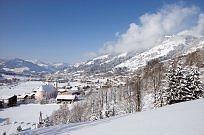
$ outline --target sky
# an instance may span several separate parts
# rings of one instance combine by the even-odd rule
[[[149,44],[153,44],[161,35],[177,33],[186,29],[187,30],[203,34],[204,2],[203,0],[188,0],[184,1],[168,0],[155,0],[154,2],[146,0],[64,0],[20,0],[16,1],[8,0],[0,0],[0,58],[20,58],[32,60],[39,60],[47,62],[59,62],[74,63],[105,53],[119,53],[136,49],[145,49],[141,47],[142,46],[146,48],[151,47]],[[176,30],[181,27],[180,31]],[[139,47],[138,43],[142,43]],[[147,43],[147,38],[149,39]]]

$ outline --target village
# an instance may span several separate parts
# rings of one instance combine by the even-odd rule
[[[53,79],[49,78],[49,79],[43,82],[39,81],[41,85],[37,88],[33,88],[35,89],[33,91],[29,91],[25,93],[19,94],[15,94],[15,91],[14,93],[9,95],[5,95],[1,94],[0,101],[0,108],[4,108],[16,106],[22,104],[36,103],[45,104],[52,102],[53,103],[62,103],[67,102],[65,103],[70,103],[81,100],[88,94],[93,90],[97,90],[101,88],[108,87],[108,85],[115,86],[120,85],[124,85],[125,83],[120,82],[119,84],[115,79],[114,81],[109,78],[93,78],[85,79],[78,76],[76,77],[75,75],[75,78],[70,80],[64,79]]]
[[[23,130],[29,129],[33,129],[39,127],[39,123],[46,119],[50,115],[59,108],[61,104],[67,104],[70,106],[76,102],[84,101],[90,94],[95,92],[97,93],[99,89],[102,89],[114,86],[114,87],[123,86],[125,85],[125,78],[120,76],[116,77],[110,77],[92,76],[86,77],[81,73],[75,73],[67,75],[58,73],[59,74],[53,74],[47,75],[42,79],[31,79],[26,78],[22,79],[17,83],[12,84],[8,84],[2,83],[0,97],[0,107],[2,114],[5,113],[5,116],[9,116],[8,113],[21,110],[26,112],[27,111],[29,112],[24,114],[23,118],[16,118],[19,116],[17,115],[10,118],[6,117],[2,120],[5,121],[1,123],[0,128],[5,129],[11,129],[15,131],[20,125]],[[33,120],[28,120],[26,115],[33,116]],[[34,106],[38,108],[36,109],[30,110],[28,106]],[[49,107],[50,109],[45,110]],[[21,126],[24,124],[26,126]]]

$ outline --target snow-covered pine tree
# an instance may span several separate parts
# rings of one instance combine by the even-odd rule
[[[181,70],[177,70],[176,71],[175,66],[173,62],[170,65],[170,67],[166,75],[167,77],[166,84],[167,82],[167,87],[164,92],[164,97],[166,104],[172,104],[172,103],[176,102],[177,98],[178,91],[179,81],[177,77],[178,73],[177,72]]]
[[[186,72],[185,83],[184,87],[182,89],[182,100],[186,101],[191,100],[198,99],[202,97],[203,97],[203,96],[202,83],[200,80],[200,76],[199,78],[200,72],[199,74],[198,68],[194,67],[190,67],[192,68],[187,68]]]
[[[182,67],[181,63],[177,63],[175,75],[176,83],[176,89],[174,95],[175,95],[175,99],[174,99],[173,103],[183,102],[183,100],[184,102],[183,97],[185,97],[185,93],[184,95],[183,90],[185,89],[186,81],[186,74],[185,76],[186,70]]]
[[[193,89],[193,95],[195,98],[196,99],[203,97],[204,97],[204,91],[202,87],[202,82],[200,80],[200,73],[197,67],[193,67],[192,69],[191,67],[191,74],[193,77],[193,83],[192,81]]]
[[[197,68],[182,68],[181,64],[177,64],[176,66],[172,64],[171,64],[170,68],[167,74],[167,87],[164,92],[164,99],[166,99],[166,104],[171,104],[185,101],[197,99],[204,96],[203,95],[202,84],[199,77],[199,73]]]

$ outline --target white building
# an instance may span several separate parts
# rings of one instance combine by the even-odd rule
[[[42,85],[39,89],[38,87],[37,91],[35,95],[35,97],[38,101],[42,101],[43,99],[47,99],[56,98],[57,94],[57,90],[56,89],[53,85],[49,84],[44,84],[46,85]]]

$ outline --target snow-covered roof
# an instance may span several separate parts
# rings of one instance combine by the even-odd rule
[[[37,90],[40,91],[51,92],[56,91],[55,87],[53,85],[49,84],[47,84],[40,86],[41,87]]]
[[[77,91],[78,89],[78,87],[74,86],[76,87],[72,87],[71,90],[73,91]]]
[[[17,95],[2,95],[0,98],[0,100],[5,99],[3,100],[8,99],[12,97]]]
[[[29,95],[23,95],[25,94],[21,95],[18,95],[17,98],[24,98]]]
[[[31,96],[35,94],[36,93],[25,93],[21,95],[17,95],[17,98],[25,98],[27,96]]]
[[[76,97],[76,95],[57,95],[57,99],[56,97],[57,101],[59,99],[65,99],[74,100]]]
[[[68,89],[63,89],[61,88],[56,91],[61,92],[66,92],[67,90]]]

